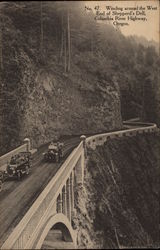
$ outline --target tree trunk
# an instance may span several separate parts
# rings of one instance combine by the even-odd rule
[[[40,19],[40,50],[42,56],[43,53],[43,9],[42,0],[40,3],[40,12],[41,10]]]
[[[68,69],[67,67],[68,73],[70,71],[70,67],[71,55],[71,48],[70,33],[70,24],[69,15],[69,11],[68,9],[67,16],[67,24],[68,38]]]
[[[144,88],[144,84],[145,78],[143,82],[142,80],[142,98],[141,111],[141,117],[142,121],[145,121],[145,117],[146,119],[145,114],[145,95],[144,90],[145,92]]]
[[[66,29],[64,29],[64,71],[66,74],[67,68],[67,59],[66,54],[67,56],[66,49],[66,41],[67,43],[66,34]]]
[[[64,40],[64,34],[63,21],[63,13],[62,15],[62,24],[61,31],[62,29],[61,36],[61,43],[60,56],[60,60],[62,58],[63,54]]]
[[[2,42],[3,44],[2,31],[2,26],[0,23],[0,68],[2,71],[3,67],[3,47]]]

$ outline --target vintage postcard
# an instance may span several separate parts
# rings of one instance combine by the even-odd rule
[[[159,48],[159,20],[160,6],[158,0],[120,1],[0,1],[0,8],[0,249],[117,249],[160,248],[159,229],[159,181],[160,159],[160,85],[159,70],[160,65]]]

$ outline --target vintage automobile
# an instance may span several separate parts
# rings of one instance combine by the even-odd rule
[[[48,147],[48,151],[44,153],[43,152],[44,158],[45,161],[60,162],[61,158],[62,160],[63,154],[63,143],[58,142],[56,143],[51,142],[49,146]]]
[[[29,174],[31,166],[31,153],[29,152],[21,152],[16,155],[12,156],[12,157],[9,164],[8,164],[5,172],[3,173],[9,177],[17,177],[19,181],[24,174],[28,175]]]

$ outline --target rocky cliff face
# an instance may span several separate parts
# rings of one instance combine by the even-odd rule
[[[0,94],[1,100],[1,125],[0,129],[1,149],[0,147],[1,154],[20,144],[25,137],[29,137],[32,141],[32,145],[36,147],[52,139],[56,139],[60,135],[94,133],[102,131],[121,128],[122,124],[120,108],[120,100],[119,87],[112,79],[108,80],[97,77],[97,67],[101,67],[101,59],[95,51],[95,55],[87,48],[81,48],[78,37],[79,33],[78,27],[80,24],[81,32],[87,32],[88,27],[86,22],[87,16],[84,22],[79,10],[78,13],[79,23],[74,22],[75,16],[74,10],[70,18],[70,24],[72,44],[71,64],[71,68],[69,72],[64,73],[64,55],[60,58],[60,49],[61,34],[56,36],[56,26],[61,25],[57,22],[62,16],[55,17],[55,14],[50,17],[49,6],[44,11],[48,18],[44,23],[44,41],[43,56],[40,55],[39,46],[40,21],[37,13],[40,5],[36,5],[37,3],[25,3],[17,4],[13,3],[9,6],[4,5],[1,11],[2,31],[3,67],[1,71],[1,84],[2,86]],[[91,38],[86,36],[86,42]],[[96,50],[98,51],[102,50],[100,46]],[[26,5],[25,9],[23,5]]]
[[[158,175],[160,163],[159,151],[160,149],[160,135],[146,135],[137,136],[132,138],[124,138],[107,141],[104,146],[99,146],[95,151],[89,150],[88,152],[89,156],[85,176],[85,184],[84,188],[77,191],[77,215],[75,222],[78,232],[78,242],[79,248],[85,248],[114,249],[126,247],[129,248],[149,247],[156,248],[159,244],[159,231],[158,227],[159,209],[159,179]]]
[[[26,136],[31,138],[33,146],[37,147],[42,143],[55,138],[62,134],[77,134],[102,132],[108,130],[120,129],[122,125],[121,113],[124,120],[138,116],[145,120],[159,123],[159,100],[160,95],[157,75],[160,61],[153,47],[146,48],[138,44],[130,38],[126,38],[121,32],[116,30],[110,24],[100,24],[95,21],[93,14],[85,12],[84,1],[67,2],[63,1],[51,2],[47,1],[37,2],[33,1],[27,2],[13,2],[3,2],[0,7],[0,105],[0,128],[1,154],[19,145]]]

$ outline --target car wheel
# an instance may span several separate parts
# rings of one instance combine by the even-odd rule
[[[21,172],[20,171],[17,173],[17,177],[19,181],[20,180],[22,176]]]
[[[58,162],[62,161],[61,160],[61,156],[59,154],[58,158]]]
[[[0,193],[2,190],[3,182],[0,180]]]

